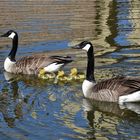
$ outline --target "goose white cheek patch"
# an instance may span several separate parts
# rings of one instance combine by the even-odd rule
[[[81,49],[88,51],[91,46],[92,45],[88,44],[86,46]]]
[[[8,37],[12,39],[13,39],[16,34],[13,32],[12,32]]]

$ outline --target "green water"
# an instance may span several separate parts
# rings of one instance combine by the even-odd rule
[[[85,72],[86,66],[86,56],[85,52],[72,50],[70,46],[74,45],[84,40],[90,40],[94,45],[96,62],[95,71],[97,81],[119,75],[138,77],[140,74],[140,48],[139,50],[140,44],[140,22],[140,4],[139,0],[132,1],[128,0],[75,0],[2,0],[0,3],[0,35],[10,29],[16,30],[19,34],[19,47],[17,55],[17,60],[22,56],[37,54],[44,54],[73,55],[76,61],[65,67],[64,71],[69,72],[69,68],[77,67],[80,71]],[[84,99],[83,94],[81,89],[82,81],[75,81],[67,83],[60,82],[56,84],[52,81],[42,80],[32,76],[10,75],[3,70],[3,63],[11,48],[11,40],[2,38],[0,40],[0,126],[0,139],[5,140],[36,140],[40,139],[45,140],[80,140],[78,139],[88,140],[97,139],[101,140],[112,139],[116,140],[121,139],[131,139],[135,140],[140,139],[140,104],[126,104],[124,107],[114,103],[105,103]]]

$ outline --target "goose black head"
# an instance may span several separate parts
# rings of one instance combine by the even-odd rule
[[[2,35],[0,36],[3,37],[7,37],[13,39],[18,36],[16,32],[13,30],[9,30],[9,31]]]
[[[88,52],[89,50],[92,46],[91,42],[87,41],[84,41],[79,44],[71,48],[78,49],[82,49]]]

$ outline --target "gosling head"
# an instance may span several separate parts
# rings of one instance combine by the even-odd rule
[[[7,37],[13,39],[19,35],[16,34],[18,33],[13,30],[9,30],[9,31],[2,35],[0,36],[3,37]]]
[[[87,41],[84,41],[79,44],[71,48],[78,49],[82,49],[88,52],[90,48],[93,48],[91,42]]]
[[[57,78],[62,77],[65,75],[64,71],[58,71]]]
[[[79,73],[78,72],[77,68],[73,68],[69,71],[71,71],[70,76],[75,76]]]

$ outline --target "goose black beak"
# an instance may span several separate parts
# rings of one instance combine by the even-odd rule
[[[82,48],[78,45],[71,47],[74,49],[80,49]]]
[[[4,34],[0,36],[1,37],[7,37],[7,34]]]

